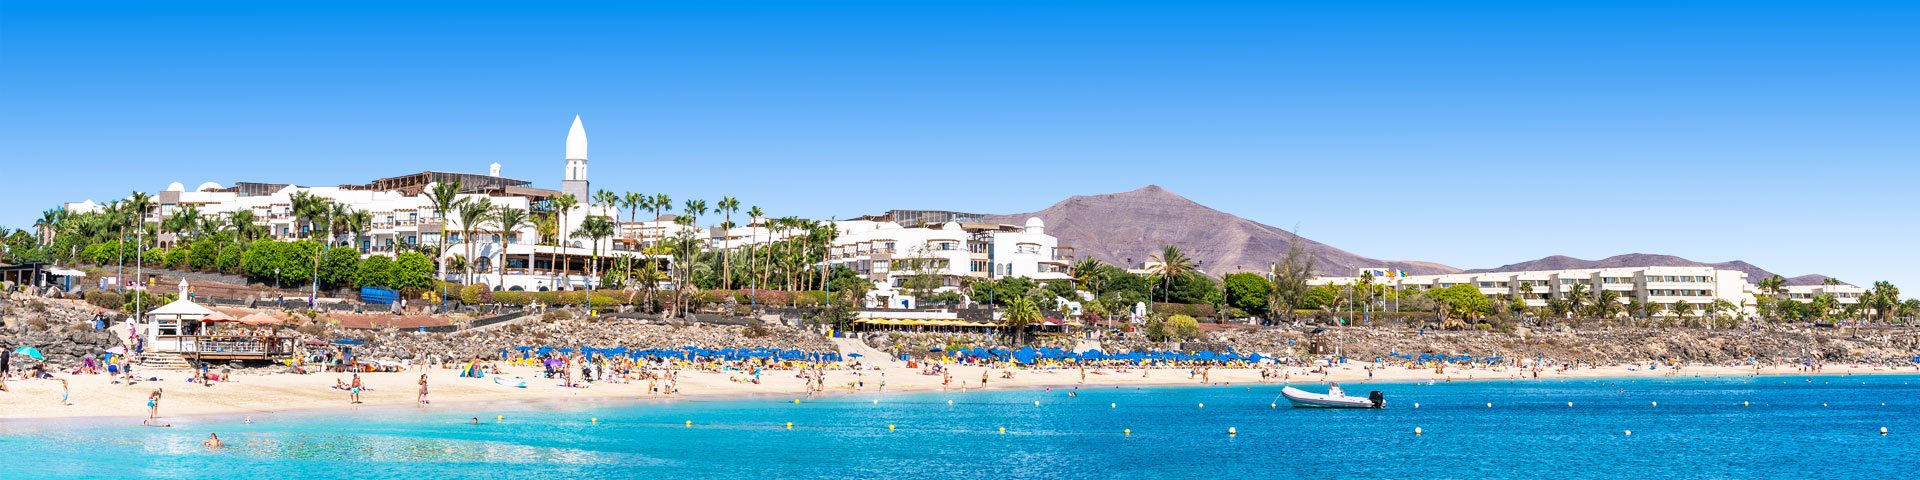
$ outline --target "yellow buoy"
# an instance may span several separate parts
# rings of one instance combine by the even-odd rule
[[[1036,400],[1032,403],[1036,406],[1040,405],[1040,402]]]
[[[1485,405],[1489,408],[1492,408],[1493,406],[1490,402]]]
[[[1204,408],[1204,403],[1199,403],[1198,406],[1198,408]]]
[[[597,423],[597,417],[595,418],[591,418],[590,421],[592,423]]]
[[[502,420],[505,418],[502,416],[497,416],[496,418],[497,422],[498,420]]]
[[[788,422],[785,424],[786,428],[792,429],[791,428],[793,427],[793,423],[792,422]]]
[[[1420,427],[1416,427],[1413,432],[1417,435],[1423,435],[1423,431]]]
[[[891,425],[891,423],[888,427],[889,430],[895,430],[895,425]]]
[[[999,433],[1005,433],[1006,429],[1003,427],[999,427],[998,430]]]
[[[1129,435],[1131,434],[1131,430],[1130,429],[1127,429],[1123,430],[1123,432],[1124,434]]]
[[[691,426],[692,422],[689,420],[685,422],[686,427],[687,426]]]
[[[1574,406],[1573,405],[1573,402],[1567,402],[1567,406],[1570,407]]]
[[[1750,406],[1750,402],[1746,401],[1743,401],[1743,406]]]
[[[1270,409],[1277,408],[1277,404],[1270,404]]]
[[[793,403],[797,404],[801,403],[800,399],[796,399],[798,398],[794,399],[793,398]]]
[[[1237,429],[1234,427],[1229,427],[1228,432],[1226,432],[1230,435],[1237,435]]]

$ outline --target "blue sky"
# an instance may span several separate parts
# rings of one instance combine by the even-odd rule
[[[576,113],[587,122],[594,187],[711,199],[730,194],[779,216],[844,217],[907,207],[1005,213],[1038,210],[1070,195],[1119,192],[1155,183],[1204,204],[1372,257],[1434,261],[1464,268],[1490,267],[1559,253],[1589,259],[1634,252],[1672,254],[1703,261],[1746,260],[1784,274],[1827,273],[1858,284],[1884,278],[1920,290],[1914,162],[1920,153],[1918,5],[1893,2],[1044,2],[646,2],[637,4],[460,2],[105,3],[8,1],[0,6],[0,158],[10,179],[0,200],[0,225],[21,228],[59,201],[100,200],[179,183],[269,181],[332,186],[430,169],[477,172],[498,161],[506,175],[557,188],[566,127]]]

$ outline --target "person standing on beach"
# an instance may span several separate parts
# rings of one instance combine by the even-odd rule
[[[355,373],[349,386],[350,396],[350,402],[353,404],[363,403],[360,400],[360,393],[363,387],[362,381],[357,373]]]
[[[417,404],[425,404],[430,403],[426,399],[428,392],[428,375],[423,373],[418,381],[419,387],[417,399]]]
[[[150,411],[149,421],[157,419],[158,406],[163,394],[163,389],[157,388],[150,393],[148,405]]]
[[[63,406],[72,405],[68,402],[69,396],[69,385],[67,379],[58,379],[61,383],[62,387],[61,394],[61,403]]]

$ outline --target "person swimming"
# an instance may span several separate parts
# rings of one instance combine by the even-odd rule
[[[218,448],[226,445],[215,433],[210,433],[210,437],[202,442],[203,447],[210,448]]]

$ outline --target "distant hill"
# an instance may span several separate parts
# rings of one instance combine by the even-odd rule
[[[1504,271],[1609,268],[1660,266],[1709,266],[1720,269],[1741,271],[1747,273],[1747,281],[1756,283],[1775,274],[1774,273],[1743,261],[1733,261],[1714,263],[1699,262],[1675,256],[1634,253],[1614,256],[1599,260],[1586,260],[1560,255],[1556,255],[1530,261],[1506,265],[1494,268],[1465,270],[1469,273]],[[1787,277],[1786,285],[1819,285],[1829,277],[1817,274]]]
[[[1047,233],[1059,238],[1062,245],[1074,247],[1077,255],[1097,258],[1105,262],[1128,268],[1138,268],[1165,245],[1178,245],[1200,264],[1199,268],[1213,276],[1239,272],[1266,272],[1296,241],[1304,243],[1306,251],[1316,257],[1316,272],[1328,275],[1349,275],[1347,265],[1394,268],[1416,274],[1458,273],[1455,267],[1429,262],[1381,260],[1360,256],[1286,231],[1209,208],[1157,186],[1151,185],[1130,192],[1071,197],[1039,212],[987,216],[986,221],[1018,225],[1033,216],[1044,220]]]

